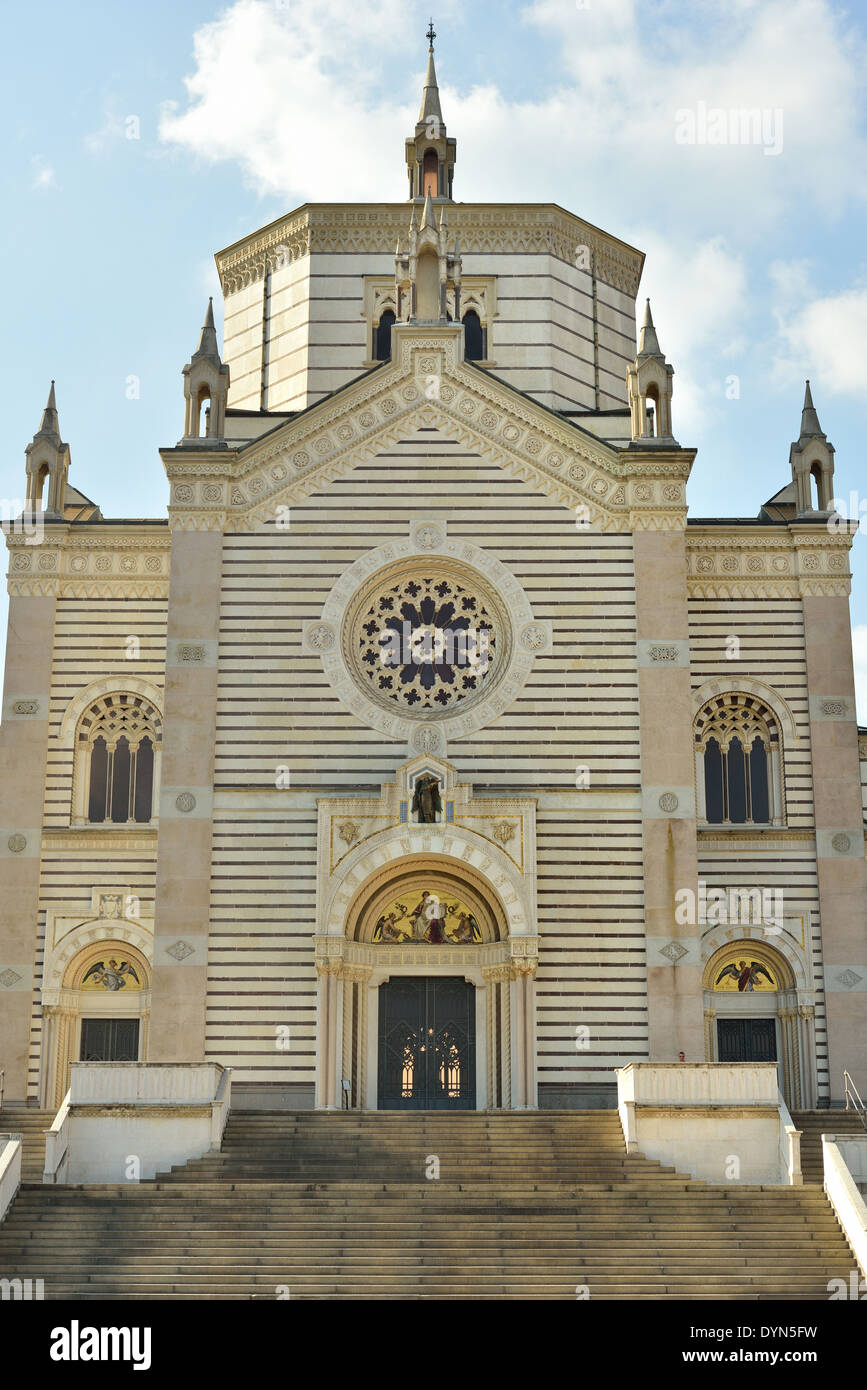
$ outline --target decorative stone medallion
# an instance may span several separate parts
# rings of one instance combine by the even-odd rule
[[[194,809],[197,803],[194,795],[189,792],[182,792],[176,798],[175,804],[178,810],[183,813],[189,813]]]
[[[660,809],[667,813],[672,813],[677,810],[679,803],[678,797],[672,792],[665,792],[659,797],[658,804]]]
[[[166,949],[168,954],[179,962],[189,957],[195,950],[181,939],[172,946]]]
[[[10,836],[7,841],[7,846],[10,852],[15,854],[22,853],[27,845],[27,840],[25,836],[19,832]]]
[[[10,968],[6,968],[0,975],[0,985],[5,988],[10,988],[23,978],[19,973]]]
[[[846,834],[841,832],[834,835],[831,842],[833,850],[838,853],[845,854],[851,849],[851,838]]]
[[[664,947],[660,948],[660,953],[669,960],[672,965],[676,965],[689,952],[678,941],[671,941]]]

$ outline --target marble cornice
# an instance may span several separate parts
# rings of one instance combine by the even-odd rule
[[[595,277],[634,298],[637,292],[644,260],[643,253],[554,204],[483,204],[457,203],[446,206],[450,234],[458,235],[464,255],[549,254],[574,266],[580,248],[588,248]],[[225,296],[262,279],[267,271],[309,255],[336,253],[362,255],[379,254],[391,258],[397,237],[406,233],[409,223],[409,203],[383,204],[307,204],[216,254],[216,260]]]
[[[10,553],[8,589],[11,596],[116,597],[125,599],[166,597],[168,589],[170,534],[167,527],[155,524],[152,529],[119,523],[108,528],[78,530],[74,525],[52,529],[39,544],[28,543],[22,535],[6,536]]]

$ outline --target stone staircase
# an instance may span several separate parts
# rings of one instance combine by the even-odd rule
[[[856,1110],[830,1110],[792,1111],[792,1118],[796,1128],[802,1131],[801,1146],[801,1164],[804,1183],[823,1183],[822,1134],[867,1134]]]
[[[584,1285],[594,1299],[827,1299],[830,1278],[847,1277],[856,1264],[820,1187],[710,1186],[625,1151],[615,1112],[327,1114],[239,1112],[231,1115],[221,1152],[191,1162],[149,1182],[81,1187],[23,1187],[0,1231],[0,1277],[44,1278],[46,1299],[458,1299],[462,1300],[573,1299]]]
[[[55,1111],[40,1110],[22,1105],[18,1106],[6,1105],[0,1109],[0,1133],[13,1133],[22,1135],[22,1182],[41,1183],[44,1166],[45,1144],[45,1131],[51,1127],[55,1117]]]

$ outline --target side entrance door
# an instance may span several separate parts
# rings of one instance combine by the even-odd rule
[[[394,977],[379,988],[378,1108],[383,1109],[414,1110],[473,1110],[476,1104],[475,987],[462,978],[440,977]]]
[[[775,1018],[743,1018],[718,1019],[718,1061],[723,1062],[777,1062],[777,1054]]]

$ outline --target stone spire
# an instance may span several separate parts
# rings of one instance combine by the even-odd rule
[[[826,436],[822,430],[813,403],[809,378],[805,385],[805,394],[802,412],[799,442],[812,438],[818,437],[824,440]]]
[[[190,361],[195,362],[205,359],[220,365],[221,360],[218,348],[213,309],[213,300],[210,296],[205,318],[201,331],[198,346]]]
[[[418,119],[420,124],[428,122],[432,117],[442,125],[443,120],[435,68],[433,41],[436,35],[431,21],[427,35],[429,42],[427,70]]]
[[[456,157],[456,140],[448,137],[442,113],[435,67],[433,41],[436,36],[432,20],[427,31],[428,55],[426,76],[414,136],[406,140],[406,159],[410,198],[421,203],[429,193],[434,201],[452,200],[453,174]]]
[[[647,298],[644,315],[639,337],[638,352],[638,357],[651,356],[665,357],[662,353],[655,327],[653,323],[649,298]]]
[[[46,405],[43,410],[40,425],[32,441],[26,448],[27,499],[28,507],[33,510],[44,510],[47,515],[62,516],[65,502],[70,455],[69,445],[63,442],[60,435],[54,383],[52,379]],[[46,478],[48,482],[47,499],[44,495]]]

